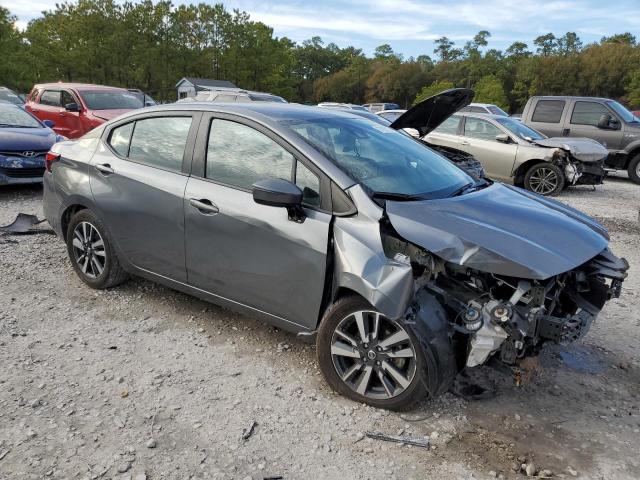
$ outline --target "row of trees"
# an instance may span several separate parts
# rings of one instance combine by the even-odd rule
[[[266,24],[252,21],[247,13],[237,10],[229,11],[222,4],[174,5],[169,1],[146,0],[120,3],[113,0],[80,0],[59,5],[30,22],[23,32],[15,27],[15,19],[7,9],[0,7],[0,83],[26,92],[33,83],[48,81],[79,81],[140,88],[164,100],[175,99],[174,84],[183,76],[227,79],[244,88],[276,93],[292,101],[307,103],[328,100],[355,103],[378,101],[394,101],[405,107],[426,96],[452,86],[470,87],[476,89],[476,100],[495,103],[508,110],[519,111],[530,95],[538,94],[572,94],[605,96],[625,100],[632,106],[640,106],[640,47],[633,36],[627,33],[606,38],[585,46],[573,31],[557,38],[551,33],[536,38],[531,48],[524,42],[515,42],[504,51],[489,48],[490,32],[482,31],[460,48],[444,36],[435,42],[434,57],[423,55],[406,59],[386,44],[377,48],[373,57],[366,57],[361,50],[353,47],[341,48],[316,36],[299,44],[285,37],[277,38]]]

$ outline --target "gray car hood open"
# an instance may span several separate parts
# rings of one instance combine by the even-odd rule
[[[386,201],[386,212],[393,227],[405,239],[429,251],[447,261],[486,272],[522,278],[545,279],[573,269],[591,259],[607,247],[609,238],[605,228],[582,213],[563,204],[515,187],[496,183],[491,186],[475,192],[451,198],[410,202]]]
[[[534,141],[533,144],[543,147],[556,148],[560,148],[568,152],[577,160],[584,162],[595,162],[604,159],[608,154],[608,150],[595,140],[587,138],[574,138],[558,137],[556,138],[548,138]]]

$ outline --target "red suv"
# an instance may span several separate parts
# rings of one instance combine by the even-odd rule
[[[42,121],[50,120],[54,123],[53,130],[57,133],[71,139],[77,138],[108,120],[128,111],[144,107],[142,101],[134,94],[125,89],[99,85],[68,83],[36,84],[28,96],[25,108]]]

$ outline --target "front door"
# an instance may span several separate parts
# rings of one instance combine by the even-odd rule
[[[241,119],[203,118],[195,150],[201,155],[202,170],[190,177],[185,194],[186,262],[189,284],[213,294],[294,323],[313,328],[317,322],[324,288],[329,229],[331,214],[323,211],[321,191],[322,174],[313,166],[298,159],[291,148],[269,131]],[[302,224],[288,219],[287,209],[256,204],[253,200],[251,189],[253,183],[264,178],[283,178],[297,183],[303,191],[303,206],[307,217]]]
[[[188,176],[182,172],[184,159],[189,158],[190,128],[193,120],[191,115],[181,116],[173,112],[170,116],[142,118],[116,127],[110,132],[106,142],[100,142],[90,166],[92,191],[99,216],[103,221],[121,253],[136,267],[186,284],[184,242],[184,214],[183,199]]]
[[[617,150],[620,146],[622,138],[621,123],[619,118],[603,104],[598,102],[579,100],[574,103],[567,127],[568,133],[571,137],[584,137],[593,139],[601,143],[609,150]],[[618,129],[602,129],[597,126],[602,115],[609,115],[618,121]]]
[[[465,117],[464,134],[460,141],[459,148],[464,151],[473,155],[483,166],[488,177],[497,180],[512,182],[511,176],[518,148],[516,143],[503,143],[496,140],[496,136],[504,133],[501,129],[486,120],[470,116]]]

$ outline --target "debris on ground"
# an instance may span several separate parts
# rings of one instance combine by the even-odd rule
[[[242,431],[242,438],[243,440],[247,440],[253,435],[256,425],[257,427],[257,422],[255,420],[251,422],[250,426]]]
[[[421,447],[425,448],[429,447],[429,438],[420,438],[412,437],[401,435],[390,435],[379,432],[365,432],[365,436],[372,439],[391,442],[399,443]]]
[[[55,232],[50,227],[39,227],[37,226],[47,221],[44,219],[38,219],[38,217],[30,214],[18,213],[14,221],[10,224],[4,226],[0,226],[0,232],[7,234],[36,234],[41,233],[54,234]]]

